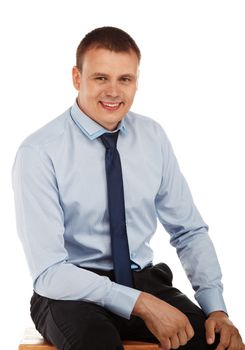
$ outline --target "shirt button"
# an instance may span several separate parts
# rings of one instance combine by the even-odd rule
[[[135,258],[136,254],[134,251],[131,253],[131,257],[134,258]]]

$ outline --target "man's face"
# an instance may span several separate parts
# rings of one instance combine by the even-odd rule
[[[82,71],[80,72],[77,67],[73,67],[73,82],[75,87],[78,91],[78,104],[82,111],[92,119],[110,131],[115,130],[118,124],[129,110],[132,104],[137,88],[138,68],[139,62],[137,56],[133,51],[128,52],[120,52],[118,53],[101,48],[92,48],[85,53],[82,66]]]

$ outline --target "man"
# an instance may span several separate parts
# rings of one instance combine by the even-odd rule
[[[207,232],[207,227],[194,205],[189,189],[179,169],[170,144],[163,130],[155,121],[129,111],[136,93],[140,58],[140,51],[133,39],[122,30],[111,27],[102,27],[88,33],[77,48],[77,62],[72,72],[74,85],[78,92],[77,100],[69,110],[27,138],[19,148],[13,169],[13,186],[15,195],[18,232],[22,241],[33,278],[34,292],[31,302],[31,314],[38,331],[59,349],[86,350],[109,350],[122,349],[121,339],[131,339],[160,343],[163,350],[180,348],[189,349],[244,349],[239,332],[229,320],[222,295],[221,273],[215,252]],[[166,264],[151,265],[153,257],[149,242],[155,231],[157,217],[171,236],[171,244],[176,247],[179,257],[196,292],[195,296],[202,310],[172,285],[172,272]]]

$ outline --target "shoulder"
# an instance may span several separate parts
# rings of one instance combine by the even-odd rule
[[[159,136],[160,140],[167,139],[167,136],[162,126],[155,120],[147,116],[143,115],[131,111],[129,112],[128,112],[125,118],[125,125],[129,130],[132,129],[136,132],[154,137],[156,140]]]
[[[20,148],[24,147],[39,148],[44,148],[50,144],[57,142],[61,139],[66,131],[69,119],[70,119],[70,109],[68,109],[68,110],[45,125],[39,129],[34,132],[24,139],[20,146]]]

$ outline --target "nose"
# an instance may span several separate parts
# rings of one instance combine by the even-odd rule
[[[107,87],[105,92],[108,97],[112,97],[114,98],[120,96],[120,92],[117,82],[115,82],[111,81],[107,86]]]

